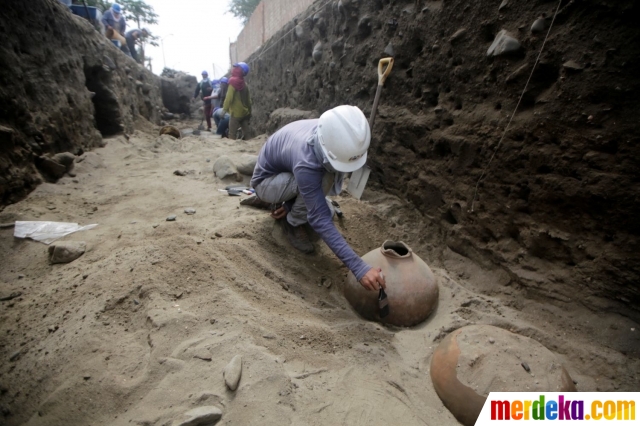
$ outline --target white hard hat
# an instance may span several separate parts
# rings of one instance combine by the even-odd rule
[[[366,163],[367,153],[370,144],[371,134],[369,125],[363,113],[358,107],[343,105],[327,111],[320,116],[317,134],[322,150],[335,170],[341,172],[352,172],[359,169]]]

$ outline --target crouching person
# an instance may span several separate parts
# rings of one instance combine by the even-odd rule
[[[359,169],[365,164],[371,135],[368,123],[361,110],[353,106],[339,106],[324,113],[319,119],[303,120],[291,123],[272,135],[261,149],[251,183],[261,201],[277,206],[271,216],[280,222],[290,244],[296,249],[305,253],[313,252],[314,248],[304,227],[307,222],[338,257],[351,271],[364,288],[375,291],[386,285],[380,270],[365,263],[353,250],[338,231],[332,220],[332,213],[325,199],[325,195],[340,193],[344,174]]]

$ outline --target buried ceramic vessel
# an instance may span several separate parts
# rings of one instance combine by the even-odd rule
[[[437,305],[439,290],[434,274],[426,263],[416,255],[412,251],[404,242],[385,241],[381,247],[364,255],[362,259],[374,268],[381,268],[386,280],[386,292],[388,300],[389,314],[383,318],[380,317],[380,309],[378,301],[378,292],[366,291],[356,279],[354,275],[350,272],[344,288],[345,297],[356,311],[362,316],[367,319],[405,327],[416,325],[427,319]]]

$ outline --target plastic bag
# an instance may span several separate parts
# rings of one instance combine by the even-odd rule
[[[93,224],[82,226],[76,223],[57,222],[45,221],[15,221],[14,237],[21,238],[30,238],[37,241],[49,244],[58,239],[75,232],[93,229],[98,225]]]

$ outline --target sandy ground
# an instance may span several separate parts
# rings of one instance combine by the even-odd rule
[[[90,153],[77,166],[75,178],[65,177],[56,184],[43,184],[26,199],[0,212],[0,222],[19,220],[47,220],[100,224],[96,229],[67,236],[64,240],[87,241],[87,253],[70,264],[49,265],[46,244],[13,238],[11,229],[0,229],[0,296],[21,290],[22,296],[0,303],[0,400],[6,425],[174,425],[193,407],[216,404],[224,413],[219,424],[328,425],[448,425],[457,423],[435,393],[428,373],[431,355],[441,338],[459,326],[478,323],[491,324],[534,338],[556,354],[582,391],[638,390],[640,363],[634,353],[640,345],[638,324],[615,313],[592,313],[578,303],[562,304],[526,299],[526,290],[514,285],[504,271],[491,265],[478,265],[441,245],[438,225],[396,197],[370,188],[362,201],[338,196],[346,217],[337,225],[360,255],[380,246],[385,239],[402,239],[431,266],[440,283],[439,308],[428,322],[411,329],[390,328],[360,319],[343,298],[341,288],[348,271],[321,241],[316,241],[316,254],[307,256],[290,249],[280,231],[264,211],[239,206],[239,199],[217,191],[232,182],[222,182],[212,174],[212,163],[223,153],[238,159],[242,153],[257,153],[265,138],[234,142],[206,135],[161,142],[151,125],[143,125],[129,140],[122,136],[107,140],[107,146]],[[237,354],[243,356],[244,368],[237,392],[226,390],[221,370]],[[172,173],[177,169],[191,171],[183,178]],[[197,209],[195,216],[182,213],[188,207]],[[175,222],[164,221],[171,214],[178,215]]]

